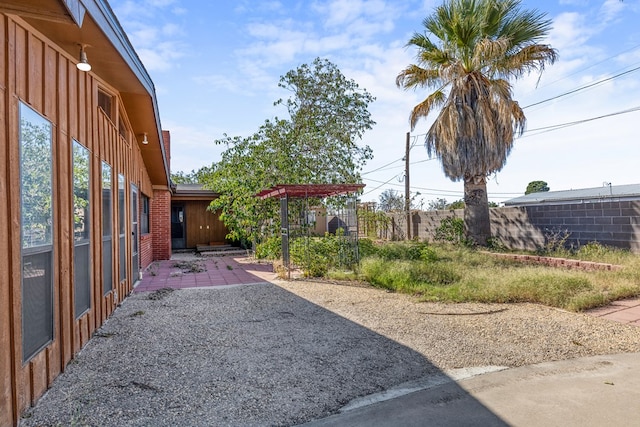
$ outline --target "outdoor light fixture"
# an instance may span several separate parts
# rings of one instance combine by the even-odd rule
[[[91,65],[89,64],[85,50],[86,45],[80,44],[80,49],[79,62],[77,63],[77,67],[80,71],[87,72],[91,70]]]
[[[147,134],[146,131],[143,135],[143,137],[142,144],[147,145],[149,142],[147,138]]]

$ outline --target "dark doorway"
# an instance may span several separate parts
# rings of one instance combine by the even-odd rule
[[[172,204],[171,209],[171,235],[172,249],[185,249],[186,247],[185,217],[184,204]]]

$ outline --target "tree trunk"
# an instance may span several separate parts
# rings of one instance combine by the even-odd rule
[[[487,239],[491,237],[491,228],[485,177],[479,176],[477,177],[465,178],[464,187],[464,199],[465,203],[464,216],[464,220],[467,238],[476,244],[482,246],[487,246]]]

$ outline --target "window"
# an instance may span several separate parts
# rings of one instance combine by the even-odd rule
[[[145,195],[141,193],[141,209],[140,222],[141,234],[149,234],[149,198]]]
[[[125,179],[124,175],[120,174],[118,176],[118,203],[119,219],[118,223],[119,227],[119,263],[120,271],[119,280],[122,281],[126,279],[126,246],[125,229],[126,231],[125,220],[127,217],[125,213]]]
[[[21,222],[22,296],[22,356],[25,363],[49,344],[53,339],[53,216],[52,135],[52,124],[25,104],[20,103],[19,111],[20,127],[20,149],[19,164],[20,168]]]
[[[112,174],[111,166],[107,162],[102,162],[102,246],[103,268],[103,295],[108,294],[113,288],[113,242],[112,231],[113,227]]]
[[[118,123],[118,127],[119,133],[122,137],[123,138],[128,141],[128,134],[127,127],[124,120],[123,121],[122,117],[119,117]]]
[[[76,319],[90,309],[91,304],[90,267],[91,263],[90,250],[90,180],[90,159],[89,150],[74,139],[72,161],[73,169],[73,215],[74,249],[74,306]]]
[[[101,90],[98,90],[98,105],[104,112],[109,118],[113,120],[113,119],[112,96]]]

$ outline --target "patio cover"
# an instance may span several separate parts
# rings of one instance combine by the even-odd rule
[[[295,198],[312,197],[317,197],[322,198],[336,195],[356,192],[365,187],[365,184],[281,184],[268,189],[263,190],[255,196],[263,199],[287,196]]]

